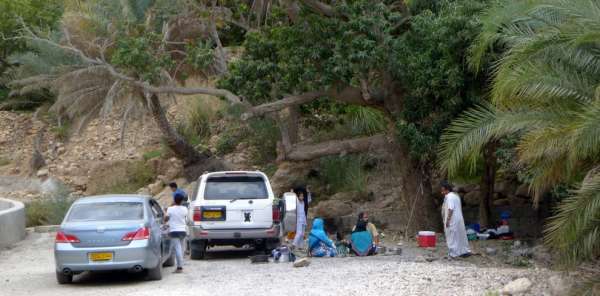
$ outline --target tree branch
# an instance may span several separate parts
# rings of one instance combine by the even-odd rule
[[[323,142],[316,144],[299,144],[294,146],[285,156],[285,160],[300,161],[310,160],[325,156],[352,153],[363,152],[376,150],[380,150],[388,144],[387,137],[383,134],[373,136],[346,140],[335,140]]]
[[[208,88],[191,88],[183,87],[161,86],[155,86],[151,85],[147,82],[138,80],[120,72],[113,66],[107,62],[98,58],[94,59],[89,57],[82,51],[72,46],[65,46],[51,40],[39,37],[29,30],[25,29],[29,32],[30,36],[24,36],[23,38],[46,43],[59,48],[76,55],[81,58],[84,63],[103,67],[108,70],[108,71],[113,78],[125,81],[131,84],[141,88],[148,92],[158,94],[173,94],[188,95],[203,94],[217,96],[226,98],[231,104],[246,104],[241,98],[229,91],[224,89]]]
[[[345,103],[358,105],[371,106],[378,108],[382,108],[383,94],[378,92],[372,92],[368,94],[369,101],[365,100],[365,96],[362,89],[352,86],[348,86],[344,88],[333,87],[328,90],[323,90],[304,93],[303,94],[290,96],[280,100],[253,107],[241,115],[243,120],[247,120],[254,117],[261,116],[265,114],[282,110],[288,107],[304,104],[312,101],[321,97],[327,96],[334,100]]]
[[[336,13],[332,6],[316,0],[300,0],[300,2],[301,2],[315,11],[329,17],[332,17],[336,15]]]

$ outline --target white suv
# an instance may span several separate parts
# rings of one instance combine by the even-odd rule
[[[190,246],[192,259],[202,259],[205,254],[207,247],[218,245],[232,245],[238,247],[248,244],[267,252],[279,246],[281,227],[280,222],[281,214],[279,206],[274,204],[274,196],[268,178],[264,173],[256,171],[228,171],[208,173],[201,176],[190,204]]]

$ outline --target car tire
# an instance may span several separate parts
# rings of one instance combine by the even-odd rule
[[[170,256],[163,264],[164,267],[170,267],[175,265],[175,254],[171,254]]]
[[[146,279],[150,281],[153,281],[162,280],[162,268],[163,264],[159,261],[159,263],[157,267],[150,269],[147,270],[147,274]]]
[[[73,277],[73,275],[72,274],[68,275],[65,275],[64,273],[56,271],[56,278],[58,283],[62,285],[72,283]]]
[[[191,249],[190,258],[193,260],[201,260],[205,258],[207,246],[205,241],[192,241],[190,245]]]

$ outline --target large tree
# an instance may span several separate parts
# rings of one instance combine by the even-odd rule
[[[472,168],[476,167],[480,154],[487,144],[510,136],[518,139],[517,150],[518,161],[525,169],[531,181],[530,186],[536,201],[559,184],[571,188],[569,196],[559,205],[555,215],[546,226],[545,237],[548,246],[558,251],[566,263],[576,263],[600,258],[600,177],[598,168],[600,163],[600,107],[598,94],[600,63],[599,47],[598,42],[600,1],[575,0],[571,1],[547,0],[518,2],[504,1],[489,10],[483,18],[483,29],[472,49],[472,65],[477,69],[488,59],[498,58],[493,71],[492,103],[469,111],[452,123],[444,136],[441,151],[442,167],[453,175],[462,162],[468,162]]]

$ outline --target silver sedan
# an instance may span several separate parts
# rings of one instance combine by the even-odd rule
[[[159,204],[150,197],[137,195],[105,195],[82,198],[74,203],[67,213],[56,235],[54,250],[57,281],[61,284],[71,283],[74,275],[86,271],[115,270],[129,270],[135,272],[146,272],[149,280],[162,280],[162,265],[170,266],[174,265],[174,256],[171,252],[170,241],[167,234],[163,230],[163,212]]]

